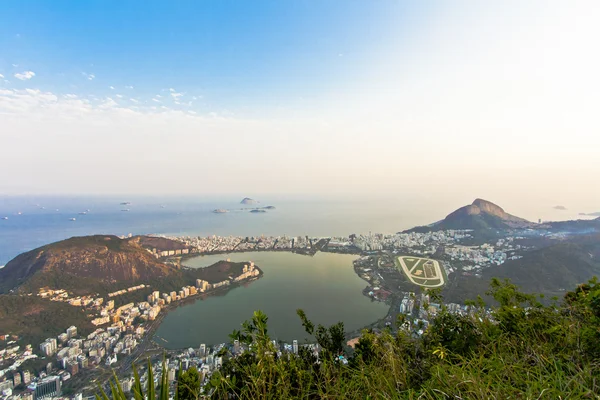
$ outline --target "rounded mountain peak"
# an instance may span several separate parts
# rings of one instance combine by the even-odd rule
[[[477,198],[471,205],[477,207],[483,212],[501,217],[505,217],[505,211],[499,206],[489,201],[479,198]]]

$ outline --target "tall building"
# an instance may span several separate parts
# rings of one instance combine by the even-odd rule
[[[13,378],[13,384],[15,387],[21,384],[22,381],[21,376],[19,373],[14,373]]]
[[[66,330],[67,336],[68,334],[69,339],[75,337],[73,336],[77,336],[77,328],[75,326],[71,326]]]
[[[201,344],[199,348],[199,356],[201,357],[205,357],[206,355],[206,346],[205,344]]]
[[[67,334],[66,333],[62,333],[58,336],[58,340],[63,344],[67,342],[69,338]]]
[[[60,377],[56,376],[52,376],[45,378],[40,382],[30,385],[30,388],[35,391],[34,397],[36,400],[51,397],[56,397],[61,395],[61,381]]]
[[[2,391],[10,389],[13,389],[13,381],[9,380],[5,380],[5,381],[0,382],[0,395]]]
[[[237,354],[240,352],[240,345],[239,340],[235,339],[237,340],[234,340],[234,353]]]
[[[79,371],[79,365],[77,361],[78,360],[69,360],[67,364],[67,371],[73,376],[75,376]]]
[[[130,378],[122,381],[122,388],[123,392],[127,393],[131,391],[133,383],[132,379]]]
[[[25,370],[21,372],[22,383],[23,383],[26,385],[30,383],[31,381],[31,376],[29,371],[27,370]]]
[[[298,342],[297,340],[293,340],[293,342],[292,346],[293,352],[294,354],[298,354]]]
[[[55,338],[49,338],[40,344],[40,350],[45,356],[49,356],[53,355],[56,351],[57,347],[57,343]]]

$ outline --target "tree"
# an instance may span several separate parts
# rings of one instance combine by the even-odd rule
[[[201,379],[201,375],[195,367],[191,367],[186,371],[180,374],[177,383],[177,400],[197,400],[199,396],[200,392]]]

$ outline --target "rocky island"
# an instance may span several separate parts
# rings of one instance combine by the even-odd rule
[[[241,204],[248,205],[254,205],[259,203],[260,202],[256,200],[251,198],[245,197],[247,198],[241,199],[243,200],[239,203]]]

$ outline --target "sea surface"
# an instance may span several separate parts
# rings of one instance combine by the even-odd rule
[[[196,236],[223,235],[255,236],[262,235],[294,235],[327,236],[374,232],[393,233],[430,220],[432,214],[416,203],[391,199],[384,202],[352,199],[278,198],[260,198],[260,206],[274,205],[277,209],[262,213],[252,213],[238,209],[254,206],[240,204],[241,196],[222,197],[176,198],[170,197],[118,198],[96,197],[14,197],[0,198],[0,218],[7,216],[8,220],[0,220],[0,267],[21,253],[68,237],[96,234],[134,235],[141,234],[190,235]],[[217,214],[210,212],[218,208],[237,210],[226,214]],[[132,203],[128,205],[119,204],[125,202]]]
[[[406,193],[386,197],[358,196],[344,196],[321,198],[305,196],[252,196],[260,201],[259,206],[273,205],[277,208],[264,213],[250,213],[246,210],[220,214],[210,212],[216,208],[235,209],[253,206],[242,206],[239,201],[246,195],[179,197],[170,196],[154,197],[130,197],[0,196],[0,218],[9,217],[0,221],[0,267],[19,254],[49,243],[75,236],[95,234],[154,234],[203,236],[212,235],[235,235],[244,236],[275,235],[346,236],[353,233],[393,233],[419,225],[429,224],[443,218],[455,209],[473,201],[472,195],[451,196],[429,196],[407,189]],[[504,205],[507,211],[532,220],[555,220],[577,218],[577,211],[600,211],[595,208],[571,208],[567,211],[552,210],[552,200],[540,206],[517,208],[521,203],[505,205],[500,199],[497,204]],[[127,205],[120,205],[124,202],[132,203]]]
[[[182,306],[169,312],[155,334],[157,342],[170,349],[197,347],[202,343],[212,345],[228,341],[228,336],[235,329],[240,330],[242,321],[251,319],[254,310],[261,310],[268,315],[268,331],[271,338],[288,342],[297,339],[301,342],[308,338],[296,313],[297,308],[303,309],[312,322],[328,326],[339,321],[343,321],[346,331],[357,330],[385,316],[390,307],[367,297],[361,293],[368,284],[354,273],[352,262],[357,256],[326,253],[317,253],[314,257],[284,252],[248,252],[221,255],[199,256],[186,261],[187,266],[199,268],[211,265],[220,260],[229,258],[234,262],[253,261],[265,272],[263,277],[244,286],[231,289],[224,295],[210,296]]]

